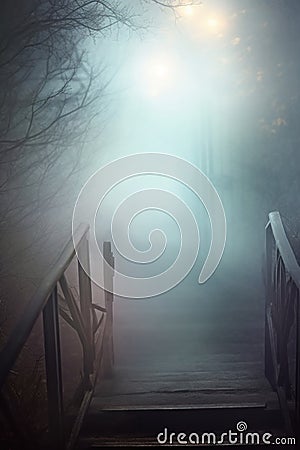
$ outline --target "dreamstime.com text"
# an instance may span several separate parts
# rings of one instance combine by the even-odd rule
[[[247,422],[241,421],[236,424],[236,429],[224,432],[219,435],[213,432],[207,432],[199,433],[193,432],[189,433],[179,432],[170,432],[166,427],[162,432],[157,435],[157,442],[162,445],[186,445],[225,445],[229,444],[236,445],[266,445],[270,444],[281,445],[296,445],[296,437],[276,437],[271,434],[273,433],[266,432],[260,433],[247,431],[248,427]]]

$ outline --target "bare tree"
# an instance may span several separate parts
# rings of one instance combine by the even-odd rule
[[[125,26],[136,30],[142,24],[137,19],[136,2],[121,2],[113,0],[30,0],[26,3],[21,0],[4,0],[1,7],[0,28],[0,233],[3,238],[0,276],[7,276],[11,267],[16,274],[18,261],[22,272],[23,265],[21,254],[27,252],[26,260],[43,247],[42,240],[47,240],[51,222],[48,220],[53,208],[59,208],[66,199],[72,204],[67,187],[72,186],[73,196],[76,191],[68,180],[80,171],[89,157],[86,144],[91,123],[104,109],[103,93],[106,87],[103,68],[96,68],[91,65],[85,51],[85,38],[95,38],[107,34],[115,27]],[[172,8],[193,3],[179,0],[173,1],[142,0],[142,2]],[[23,239],[23,235],[30,231],[32,239]],[[60,219],[56,213],[56,223]],[[21,236],[18,241],[18,232]]]
[[[62,210],[62,205],[72,205],[73,198],[69,197],[71,182],[90,156],[85,151],[91,123],[105,108],[103,96],[107,83],[103,68],[96,68],[91,65],[85,51],[84,39],[104,35],[115,27],[124,26],[137,29],[133,3],[130,8],[127,1],[103,0],[2,0],[0,19],[0,224],[1,246],[0,270],[1,286],[4,290],[0,294],[0,343],[4,338],[18,309],[23,309],[23,303],[35,287],[35,283],[45,270],[41,263],[40,253],[47,251],[46,264],[51,264],[53,258],[47,240],[54,232],[48,217]],[[37,341],[29,349],[35,348],[31,355],[23,357],[21,362],[22,372],[10,386],[10,397],[15,399],[17,409],[24,410],[24,398],[27,413],[37,401],[36,397],[44,390],[40,388],[40,367],[29,370],[40,351]],[[149,0],[163,7],[175,7],[186,3],[178,2]],[[62,219],[56,214],[55,225],[59,229],[65,219],[66,211]],[[29,373],[25,377],[24,359],[28,359]],[[27,390],[29,395],[28,399],[24,396]]]
[[[26,202],[18,202],[21,193],[28,187],[42,183],[66,149],[69,155],[68,161],[79,161],[73,152],[80,151],[89,122],[93,116],[92,105],[99,97],[103,86],[95,88],[95,80],[99,78],[89,66],[80,42],[85,36],[104,31],[115,24],[124,23],[130,24],[130,14],[127,8],[120,8],[110,2],[61,0],[47,1],[34,1],[28,4],[25,12],[20,1],[14,2],[20,12],[18,17],[11,17],[15,9],[4,8],[6,14],[2,15],[2,20],[13,24],[9,27],[1,26],[0,47],[0,165],[0,188],[2,195],[2,225],[13,212],[13,219],[21,222],[26,214]],[[28,201],[34,209],[31,197]],[[71,166],[71,172],[75,169]]]

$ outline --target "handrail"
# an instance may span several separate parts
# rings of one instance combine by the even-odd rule
[[[266,267],[266,298],[265,321],[265,373],[273,388],[277,393],[287,432],[290,433],[294,430],[298,430],[300,423],[300,344],[299,340],[300,330],[300,268],[284,228],[280,214],[276,211],[269,214],[269,220],[266,226],[266,257],[265,261]]]
[[[300,288],[300,267],[296,258],[293,250],[285,232],[281,217],[279,211],[269,213],[269,221],[274,237],[277,247],[280,253],[284,263],[286,271],[290,274],[299,290]]]
[[[75,254],[75,247],[71,238],[52,267],[37,289],[29,304],[15,326],[0,354],[0,391],[4,383],[8,374],[26,342],[35,323],[38,317],[42,311],[46,303],[49,296],[53,290],[56,284],[70,263]],[[74,240],[75,246],[79,245],[89,229],[88,225],[80,225],[74,234]]]
[[[71,450],[74,446],[90,401],[92,397],[100,367],[105,376],[111,376],[113,367],[113,289],[114,261],[110,242],[104,242],[103,255],[110,268],[104,271],[104,288],[105,308],[93,302],[93,295],[91,278],[83,267],[90,267],[89,227],[81,224],[70,239],[58,258],[40,284],[7,340],[0,354],[0,408],[22,445],[26,442],[26,434],[18,424],[4,392],[4,384],[21,351],[30,335],[32,328],[42,313],[43,320],[43,335],[44,341],[48,407],[48,431],[47,435],[49,447],[58,450]],[[60,323],[59,316],[77,332],[82,348],[82,379],[75,392],[76,404],[81,396],[79,408],[73,424],[71,430],[66,425],[66,415],[64,408],[62,367],[60,340]],[[75,297],[69,285],[65,273],[78,251],[77,276],[79,288],[79,295]]]

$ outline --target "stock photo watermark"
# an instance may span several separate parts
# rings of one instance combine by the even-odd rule
[[[263,432],[263,433],[248,431],[248,426],[246,422],[241,421],[236,424],[236,428],[234,430],[230,429],[220,434],[213,432],[205,432],[199,433],[193,432],[189,433],[179,432],[175,433],[165,428],[162,432],[157,435],[157,443],[161,445],[225,445],[284,445],[296,445],[296,437],[278,437],[269,432]]]
[[[104,289],[104,268],[109,270],[97,238],[99,234],[96,224],[96,217],[106,198],[113,190],[129,180],[136,179],[140,180],[133,192],[129,194],[124,194],[114,207],[110,222],[110,234],[115,254],[134,264],[143,265],[158,260],[168,246],[168,238],[163,229],[156,227],[148,235],[149,246],[147,250],[142,251],[136,248],[131,239],[130,228],[137,216],[151,210],[156,210],[167,214],[177,225],[180,237],[179,253],[169,267],[151,276],[136,277],[123,273],[116,268],[114,274],[114,295],[135,299],[153,297],[168,291],[180,283],[190,272],[194,266],[198,256],[200,247],[200,232],[196,218],[192,210],[181,196],[162,186],[151,188],[143,187],[143,176],[150,175],[163,179],[169,179],[183,186],[192,192],[205,209],[209,219],[211,236],[209,250],[202,268],[199,268],[198,283],[205,283],[213,274],[221,261],[226,241],[226,218],[223,204],[215,187],[206,175],[197,167],[184,159],[169,154],[159,153],[140,153],[117,159],[103,166],[90,177],[81,190],[74,207],[72,225],[73,239],[77,255],[83,268],[97,285]],[[74,235],[78,226],[83,223],[88,224],[90,229],[90,243],[95,271],[85,260],[81,260]]]

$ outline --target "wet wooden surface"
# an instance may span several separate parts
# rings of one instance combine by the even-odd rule
[[[133,314],[135,320],[127,319],[126,308],[117,310],[119,330],[115,337],[116,361],[113,378],[109,379],[99,379],[89,411],[84,432],[83,448],[101,448],[107,446],[157,446],[156,436],[165,428],[176,431],[207,431],[233,429],[240,420],[246,421],[250,430],[269,430],[278,429],[282,433],[281,420],[276,396],[264,376],[264,343],[263,316],[258,305],[229,303],[218,309],[214,300],[206,302],[190,302],[190,308],[185,309],[178,303],[165,302],[152,310],[151,305],[137,306]]]
[[[85,424],[86,448],[99,448],[103,446],[148,446],[155,445],[153,438],[167,426],[172,430],[222,430],[233,428],[240,420],[245,420],[252,431],[262,429],[268,431],[281,425],[277,399],[264,375],[264,302],[262,286],[256,278],[252,279],[247,272],[243,278],[236,278],[236,269],[228,267],[227,277],[217,272],[213,283],[191,289],[188,282],[161,298],[135,301],[116,299],[114,306],[115,312],[115,367],[112,379],[99,379]]]
[[[134,367],[116,367],[113,379],[99,380],[90,409],[91,414],[102,410],[135,409],[190,407],[205,407],[251,405],[264,405],[275,400],[274,394],[264,376],[262,361],[248,360],[243,361],[242,355],[232,354],[225,354],[207,355],[198,361],[194,361],[193,365],[188,367],[178,361],[178,368],[171,370],[166,366],[142,368]],[[245,354],[249,355],[249,349]]]

